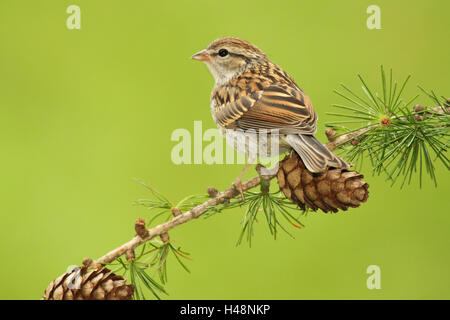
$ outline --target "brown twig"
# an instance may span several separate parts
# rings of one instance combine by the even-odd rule
[[[162,241],[164,243],[166,243],[170,241],[170,238],[168,233],[167,232],[160,235],[161,242]]]
[[[174,217],[178,216],[182,214],[181,210],[177,207],[173,207],[172,206],[171,211]]]
[[[367,127],[339,136],[337,136],[337,132],[333,128],[328,128],[325,132],[329,142],[324,145],[331,151],[347,143],[351,143],[352,145],[356,145],[366,133],[376,127],[385,126],[391,122],[389,121],[397,118],[395,117],[388,118],[382,119],[380,123],[377,123]],[[440,116],[450,113],[450,106],[442,106],[432,107],[427,109],[420,105],[416,105],[412,108],[416,113],[414,116],[416,121],[422,121],[426,119],[431,117]],[[406,120],[402,117],[397,119]]]
[[[219,193],[215,188],[209,187],[208,192],[211,198],[203,203],[182,214],[178,208],[172,208],[173,218],[166,222],[149,229],[144,233],[140,230],[136,229],[137,235],[129,241],[97,259],[94,263],[109,263],[124,254],[129,250],[132,250],[144,243],[158,236],[166,240],[164,234],[177,226],[199,217],[205,213],[208,208],[229,202],[230,199],[240,196],[240,192],[233,187]],[[259,186],[260,186],[263,179],[262,191],[267,190],[269,182],[276,177],[276,173],[269,170],[264,175],[261,173],[263,167],[258,165],[256,169],[259,175],[242,183],[242,191],[244,192]],[[341,145],[362,134],[370,130],[370,127],[351,133],[342,135],[324,145],[330,150],[333,150]]]
[[[335,138],[334,136],[328,136],[329,142],[324,145],[331,151],[335,150],[336,148],[354,140],[363,135],[375,127],[379,126],[381,124],[376,124],[365,128],[342,135]]]
[[[148,235],[148,231],[146,228],[145,220],[141,218],[138,218],[135,223],[135,229],[136,233],[139,237],[144,238]]]
[[[218,190],[213,187],[208,187],[207,192],[211,198],[212,198],[216,197],[219,192],[218,191]]]
[[[129,241],[96,260],[95,263],[109,263],[124,254],[129,250],[133,250],[140,245],[158,236],[160,236],[166,233],[173,228],[196,218],[204,214],[209,207],[216,206],[225,202],[230,199],[241,195],[234,187],[232,187],[222,192],[219,192],[216,196],[193,208],[186,212],[174,217],[170,220],[147,230],[147,235],[144,237],[137,235]],[[260,185],[260,178],[259,176],[243,182],[242,187],[243,191],[247,191]],[[266,179],[273,179],[275,175],[270,176],[265,176]]]
[[[125,253],[125,254],[127,261],[131,261],[135,259],[135,254],[133,249],[128,249]]]
[[[168,241],[168,231],[182,224],[199,217],[205,213],[208,208],[229,202],[230,199],[240,196],[240,192],[233,187],[219,193],[215,188],[210,187],[207,191],[211,198],[203,203],[195,207],[184,213],[177,207],[171,209],[174,216],[171,220],[149,229],[145,229],[145,223],[141,218],[136,221],[135,228],[137,235],[129,241],[106,254],[95,261],[95,263],[107,263],[111,262],[122,255],[132,251],[140,245],[158,236],[164,241]],[[378,123],[371,126],[339,136],[333,129],[328,129],[326,133],[329,142],[324,145],[331,151],[347,143],[357,144],[360,139],[369,131],[374,128],[383,124]],[[276,177],[276,172],[272,172],[265,170],[269,173],[261,174],[263,167],[259,165],[256,168],[258,176],[246,181],[242,185],[242,192],[247,191],[256,187],[261,186],[263,192],[268,190],[268,185],[271,180]],[[426,110],[415,106],[415,111],[424,112],[429,116],[441,115],[449,112],[449,107],[437,107]]]

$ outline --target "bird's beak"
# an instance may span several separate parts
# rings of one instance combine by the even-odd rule
[[[197,60],[205,62],[211,60],[211,56],[205,51],[207,50],[203,50],[193,55],[191,58]]]

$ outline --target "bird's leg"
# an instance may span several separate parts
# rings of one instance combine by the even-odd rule
[[[247,163],[242,171],[239,175],[234,181],[232,185],[233,185],[234,188],[240,192],[242,200],[245,200],[244,193],[243,195],[242,178],[244,174],[245,174],[249,167],[250,167],[251,163],[247,162]]]
[[[247,171],[250,166],[254,163],[254,157],[249,157],[244,168],[239,175],[234,181],[232,185],[234,188],[240,192],[242,200],[245,200],[242,184],[242,179],[244,175]]]

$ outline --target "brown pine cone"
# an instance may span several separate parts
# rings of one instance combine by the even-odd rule
[[[314,211],[320,208],[325,213],[330,211],[336,212],[340,209],[345,211],[350,207],[357,207],[368,199],[368,184],[361,180],[364,176],[356,172],[339,169],[329,169],[323,173],[319,174],[314,174],[308,171],[300,157],[294,152],[292,152],[279,163],[279,170],[277,176],[279,186],[285,196],[304,210],[308,207]]]
[[[93,267],[84,266],[79,268],[75,268],[70,272],[65,273],[57,279],[51,282],[46,290],[42,300],[133,300],[134,286],[126,284],[126,280],[122,277],[113,273],[107,268],[98,265]]]

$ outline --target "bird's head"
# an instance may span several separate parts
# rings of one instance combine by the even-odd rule
[[[217,86],[227,82],[231,79],[239,75],[250,67],[266,59],[265,54],[260,49],[246,41],[237,38],[229,37],[228,37],[215,40],[205,49],[193,55],[192,59],[198,60],[203,62],[207,65],[215,79]]]

